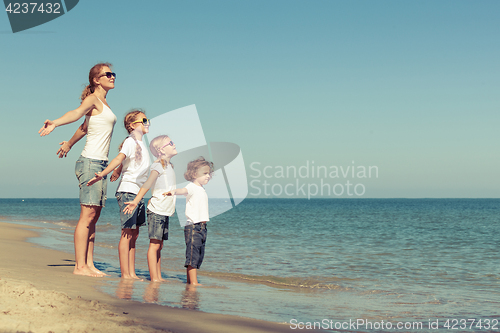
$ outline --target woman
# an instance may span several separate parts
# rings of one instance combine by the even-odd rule
[[[94,177],[96,172],[103,171],[107,167],[109,148],[113,129],[116,122],[116,117],[107,104],[106,97],[109,90],[115,87],[116,74],[111,71],[109,63],[100,63],[91,68],[89,75],[89,83],[84,90],[81,97],[81,105],[74,110],[68,112],[56,120],[46,120],[43,127],[39,131],[41,136],[49,135],[56,127],[75,122],[85,115],[85,122],[78,129],[71,141],[75,142],[87,134],[86,144],[79,159],[76,163],[75,172],[79,181],[81,211],[79,220],[75,230],[74,238],[75,252],[75,265],[74,274],[98,277],[106,275],[95,267],[93,261],[93,255],[95,235],[95,226],[106,199],[106,187],[107,183],[105,177],[93,186],[87,186],[87,182]]]

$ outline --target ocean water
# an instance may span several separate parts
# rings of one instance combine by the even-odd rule
[[[148,246],[147,228],[142,229],[137,247],[136,263],[137,273],[147,281],[121,281],[117,252],[120,231],[117,200],[109,199],[98,222],[95,255],[98,267],[111,275],[103,290],[118,297],[201,311],[236,315],[290,324],[295,329],[312,327],[331,330],[370,331],[429,331],[444,330],[490,332],[500,332],[500,199],[247,199],[233,209],[209,221],[205,260],[200,271],[199,281],[206,286],[193,289],[185,288],[183,231],[174,215],[170,223],[170,236],[162,252],[162,270],[167,282],[162,284],[150,284],[145,254]],[[41,237],[31,240],[41,245],[73,253],[72,234],[79,215],[79,199],[0,199],[0,216],[12,221],[44,227]]]

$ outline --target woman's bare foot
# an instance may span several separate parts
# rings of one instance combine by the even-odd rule
[[[99,274],[93,271],[87,266],[81,267],[83,268],[77,268],[76,265],[73,274],[78,275],[88,276],[93,277],[101,277],[105,276],[103,274]]]

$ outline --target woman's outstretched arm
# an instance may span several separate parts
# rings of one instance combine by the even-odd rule
[[[39,131],[40,136],[44,136],[50,134],[56,127],[74,122],[81,118],[84,115],[95,108],[97,103],[97,97],[93,95],[89,95],[76,110],[69,111],[61,117],[55,120],[46,120],[43,127]]]
[[[66,157],[69,151],[70,151],[74,144],[75,144],[87,134],[87,123],[85,120],[78,128],[75,133],[69,141],[64,141],[58,144],[60,144],[61,145],[56,154],[61,158]]]

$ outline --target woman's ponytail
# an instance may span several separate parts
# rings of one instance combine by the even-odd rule
[[[96,86],[94,79],[98,78],[100,74],[102,67],[107,67],[111,68],[112,65],[109,63],[99,63],[94,66],[91,69],[89,73],[89,83],[84,89],[80,97],[82,102],[87,97],[91,94],[94,93]]]

